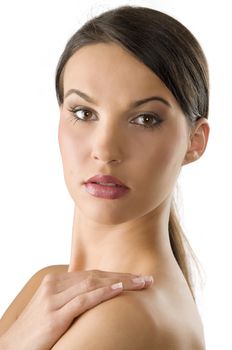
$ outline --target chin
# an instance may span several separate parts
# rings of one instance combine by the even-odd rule
[[[118,202],[110,200],[96,198],[95,203],[93,199],[91,203],[86,201],[83,205],[79,199],[76,203],[78,210],[86,217],[90,220],[98,223],[104,225],[114,225],[121,224],[130,220],[133,219],[133,214],[130,209],[125,210],[125,206],[121,206]]]
[[[132,205],[132,201],[123,201],[120,199],[112,200],[97,198],[92,197],[87,199],[85,195],[75,200],[75,202],[79,212],[80,212],[88,219],[97,223],[104,225],[117,225],[137,219],[151,212],[154,208],[149,207],[147,202],[143,204],[142,202],[134,199]]]

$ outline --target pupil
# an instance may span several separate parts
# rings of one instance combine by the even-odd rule
[[[145,122],[149,122],[150,120],[151,119],[147,116],[145,117],[144,118]]]

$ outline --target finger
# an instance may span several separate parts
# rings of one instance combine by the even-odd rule
[[[103,278],[110,277],[115,278],[123,276],[131,277],[129,276],[136,276],[138,277],[142,274],[126,273],[116,272],[112,271],[94,270],[80,270],[78,271],[72,271],[64,273],[57,274],[57,280],[64,280],[74,276],[81,279],[87,274],[92,276],[95,277]]]
[[[56,287],[56,292],[59,293],[63,291],[72,286],[82,282],[84,280],[91,281],[96,281],[97,277],[99,279],[106,278],[110,279],[114,279],[115,282],[123,280],[129,279],[140,276],[135,274],[129,273],[120,273],[108,272],[95,270],[91,270],[89,271],[83,271],[71,272],[63,274],[57,275],[55,278]],[[100,284],[99,287],[101,286]]]
[[[120,283],[115,284],[113,286],[117,286],[119,288],[116,288],[112,289],[112,286],[105,286],[101,288],[96,289],[87,293],[84,293],[76,297],[62,307],[59,311],[64,319],[65,320],[69,319],[72,320],[80,315],[84,312],[90,309],[104,301],[110,299],[119,294],[123,291],[123,285],[124,284]]]
[[[116,283],[121,282],[122,280],[124,290],[130,290],[141,289],[146,288],[153,284],[154,280],[153,276],[149,276],[129,277],[122,276],[121,279],[117,278],[106,278],[96,279],[95,284],[95,286],[93,282],[93,287],[98,288]]]
[[[128,279],[123,280],[124,282],[124,290],[130,290],[147,288],[151,286],[154,282],[154,280],[153,276],[138,276],[140,277],[135,277]]]
[[[128,272],[117,272],[113,271],[95,270],[88,270],[86,271],[90,273],[92,272],[94,276],[97,276],[102,278],[106,278],[110,277],[115,278],[137,276],[137,277],[141,275],[140,274],[136,274]]]
[[[153,276],[145,276],[143,277],[135,277],[131,278],[125,277],[120,280],[118,279],[101,278],[95,279],[86,279],[54,295],[54,307],[57,309],[61,307],[66,304],[79,295],[95,290],[99,288],[106,287],[111,285],[122,281],[124,290],[137,290],[149,287],[153,282]]]

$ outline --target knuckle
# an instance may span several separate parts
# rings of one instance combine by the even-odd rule
[[[46,275],[43,280],[40,288],[41,290],[42,295],[46,297],[52,294],[54,294],[55,290],[55,280],[54,275],[50,274],[48,275]]]
[[[99,270],[95,269],[91,270],[89,270],[89,275],[93,277],[93,278],[98,276],[99,274]]]
[[[45,298],[49,296],[52,292],[52,288],[50,283],[46,282],[42,284],[40,288],[40,292],[43,297]]]
[[[55,276],[56,278],[55,274],[51,273],[49,273],[45,275],[43,279],[43,282],[46,282],[44,283],[49,282],[54,282],[55,280]]]
[[[91,275],[89,275],[84,281],[84,287],[88,290],[92,288],[96,285],[96,281],[94,277]]]
[[[85,296],[79,296],[76,301],[76,305],[78,309],[78,310],[82,310],[83,311],[86,307],[86,300]]]
[[[90,277],[94,277],[95,273],[96,270],[88,270],[88,277],[86,278]]]
[[[44,282],[41,286],[41,292],[44,297],[51,295],[53,292],[54,288],[52,284],[48,282]]]

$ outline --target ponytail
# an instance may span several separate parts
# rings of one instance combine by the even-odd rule
[[[194,287],[192,275],[192,271],[190,263],[190,258],[194,262],[199,272],[199,268],[198,264],[197,259],[186,237],[180,224],[180,221],[177,212],[176,204],[173,198],[171,206],[169,221],[169,235],[171,247],[176,260],[182,272],[189,287],[191,293],[194,300],[195,301]]]

